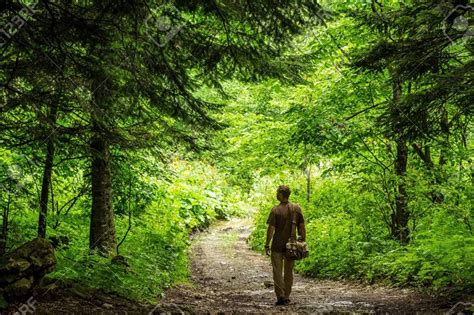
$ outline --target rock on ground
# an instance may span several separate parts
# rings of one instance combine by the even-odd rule
[[[10,301],[27,296],[31,294],[35,285],[38,284],[45,275],[53,270],[56,264],[56,260],[53,248],[46,239],[38,238],[26,243],[10,253],[0,258],[0,294]]]

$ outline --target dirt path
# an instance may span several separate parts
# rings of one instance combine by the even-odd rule
[[[98,292],[91,295],[78,292],[75,287],[68,289],[59,289],[36,297],[33,308],[24,312],[18,312],[25,304],[12,305],[9,309],[0,314],[33,314],[37,315],[50,314],[160,314],[164,313],[181,314],[199,313],[214,314],[273,313],[352,314],[445,314],[449,309],[449,303],[425,296],[408,289],[397,289],[378,286],[369,286],[350,282],[317,280],[296,275],[290,306],[274,306],[275,298],[272,285],[271,266],[268,258],[250,249],[246,242],[250,232],[251,221],[244,219],[233,219],[229,221],[216,223],[208,232],[200,233],[193,242],[191,250],[192,273],[191,284],[179,286],[167,291],[165,297],[156,305],[142,304],[120,297]]]
[[[271,281],[271,267],[269,259],[251,250],[246,242],[250,232],[250,221],[242,219],[233,219],[228,222],[221,222],[205,233],[199,235],[192,248],[192,284],[175,288],[168,291],[156,312],[167,311],[175,313],[274,313],[278,312],[299,313],[347,313],[351,312],[364,313],[443,313],[447,311],[442,302],[419,294],[409,289],[395,289],[377,286],[369,286],[345,282],[316,280],[296,275],[290,306],[274,306],[275,298]]]

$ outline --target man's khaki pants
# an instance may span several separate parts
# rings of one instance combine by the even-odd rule
[[[273,273],[274,285],[275,291],[277,298],[289,298],[293,282],[293,273],[294,261],[284,257],[284,253],[277,252],[271,251],[271,260],[273,268]],[[282,274],[284,270],[284,275]]]

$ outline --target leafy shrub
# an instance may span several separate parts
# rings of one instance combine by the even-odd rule
[[[204,229],[218,218],[224,219],[239,212],[240,191],[234,187],[230,187],[219,172],[205,163],[180,161],[176,161],[169,165],[174,172],[163,170],[161,165],[156,166],[164,176],[159,178],[151,175],[158,170],[152,168],[146,173],[133,171],[131,175],[129,167],[117,170],[128,180],[115,182],[116,199],[115,203],[117,239],[122,240],[129,226],[128,213],[131,209],[131,229],[119,249],[119,254],[125,258],[125,264],[97,255],[89,250],[89,219],[90,199],[81,198],[67,214],[51,212],[48,221],[48,237],[56,237],[67,236],[69,243],[56,249],[58,264],[56,270],[50,275],[55,279],[73,281],[87,287],[96,288],[115,293],[137,300],[155,302],[157,297],[165,288],[188,279],[188,259],[189,235],[195,231]],[[15,196],[14,208],[11,212],[8,245],[12,248],[36,236],[37,222],[37,210],[28,208],[29,201],[27,197]],[[56,194],[55,199],[61,205],[75,195],[73,190],[69,196],[69,186],[79,186],[75,183],[82,175],[57,178],[54,187],[60,187],[62,194]]]

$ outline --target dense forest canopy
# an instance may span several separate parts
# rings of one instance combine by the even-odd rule
[[[278,185],[286,183],[293,189],[292,200],[303,206],[311,256],[297,265],[298,271],[315,277],[353,279],[427,288],[436,292],[471,293],[474,287],[474,186],[473,147],[474,5],[466,1],[328,1],[298,0],[134,1],[7,0],[1,4],[0,133],[0,203],[1,213],[0,254],[6,254],[37,236],[53,242],[58,265],[50,277],[72,280],[140,300],[151,300],[166,288],[187,278],[189,235],[231,216],[253,216],[256,224],[249,241],[254,249],[263,250],[266,221]]]

